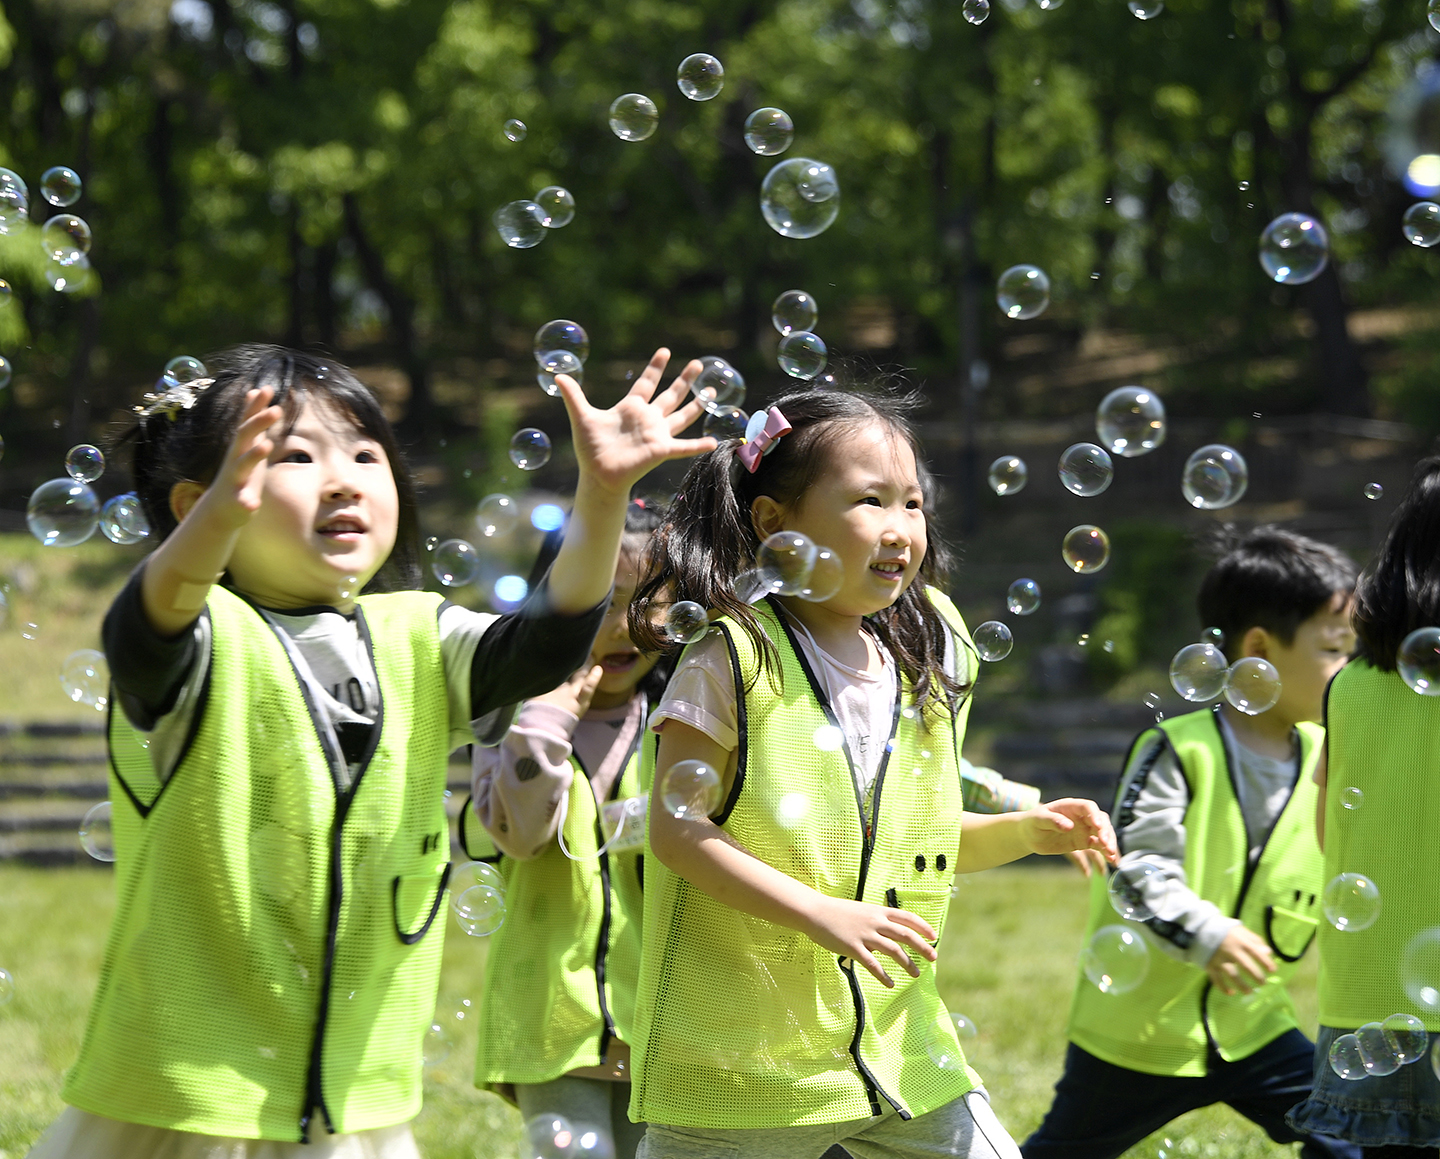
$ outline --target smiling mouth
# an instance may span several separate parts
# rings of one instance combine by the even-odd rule
[[[871,570],[882,578],[888,580],[897,580],[903,577],[905,570],[905,564],[898,562],[887,561],[871,565]]]
[[[339,517],[328,522],[317,528],[317,533],[323,536],[331,538],[351,537],[363,534],[366,530],[363,524],[357,519],[349,517]]]
[[[619,673],[628,672],[638,661],[640,655],[636,652],[612,652],[600,657],[599,662],[607,673]]]

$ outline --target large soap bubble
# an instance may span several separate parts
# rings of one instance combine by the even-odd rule
[[[1197,449],[1187,460],[1182,475],[1182,492],[1189,503],[1199,509],[1220,509],[1234,504],[1244,495],[1248,487],[1248,466],[1242,455],[1235,449],[1221,444],[1211,444]]]
[[[78,837],[87,854],[95,860],[108,863],[116,860],[112,831],[112,803],[108,800],[95,805],[87,811],[78,829]]]
[[[1224,689],[1229,665],[1222,652],[1211,643],[1195,643],[1180,649],[1172,660],[1169,671],[1171,685],[1181,697],[1189,702],[1200,703],[1215,699]]]
[[[789,290],[780,294],[772,305],[772,324],[782,336],[798,331],[812,332],[818,322],[818,305],[812,295],[803,290]]]
[[[1137,988],[1149,973],[1149,949],[1142,935],[1135,929],[1119,925],[1110,925],[1097,930],[1082,953],[1082,967],[1086,977],[1105,994],[1124,994]]]
[[[677,86],[684,96],[693,101],[708,101],[719,95],[724,86],[724,70],[720,61],[709,53],[694,53],[684,58],[677,70]]]
[[[1082,574],[1088,574],[1102,569],[1108,561],[1110,550],[1109,537],[1103,529],[1093,525],[1079,525],[1068,531],[1062,542],[1062,558],[1073,571]]]
[[[1031,319],[1044,312],[1050,302],[1050,280],[1043,270],[1033,265],[1021,264],[1010,267],[1003,272],[997,282],[997,303],[1007,318],[1019,320]]]
[[[655,103],[643,94],[629,93],[616,98],[609,108],[609,124],[613,133],[623,141],[634,142],[645,140],[654,133],[658,125],[659,114]]]
[[[83,186],[81,179],[73,169],[65,166],[56,166],[47,170],[42,174],[40,186],[43,198],[51,205],[60,208],[66,208],[76,203],[81,198]]]
[[[1063,485],[1074,494],[1087,497],[1102,493],[1110,486],[1113,479],[1113,469],[1111,457],[1104,449],[1092,443],[1081,442],[1068,447],[1060,457],[1058,465],[1059,476]]]
[[[693,601],[679,601],[671,606],[666,613],[663,626],[663,635],[672,644],[688,645],[696,642],[707,633],[709,626],[708,616],[704,607]]]
[[[707,817],[718,809],[721,802],[722,780],[712,767],[700,760],[684,760],[670,766],[661,780],[661,800],[666,811],[676,818],[691,820]]]
[[[1440,696],[1440,627],[1422,627],[1408,634],[1402,641],[1397,653],[1397,666],[1400,676],[1413,691],[1426,696]]]
[[[1414,245],[1421,248],[1431,248],[1440,242],[1440,205],[1432,201],[1421,201],[1409,207],[1402,218],[1402,234]]]
[[[480,574],[480,560],[475,548],[467,542],[459,539],[450,539],[441,543],[434,549],[431,567],[436,579],[447,587],[465,586],[474,582]]]
[[[84,483],[94,482],[103,474],[105,467],[105,460],[102,450],[91,444],[78,444],[68,451],[65,462],[67,473],[72,478]]]
[[[1040,585],[1032,579],[1023,578],[1012,581],[1007,592],[1007,606],[1012,615],[1031,615],[1040,607],[1042,595]]]
[[[506,245],[512,248],[532,248],[540,244],[546,236],[546,213],[536,202],[529,200],[517,200],[503,206],[493,214],[493,224]]]
[[[1369,928],[1378,918],[1382,904],[1379,890],[1373,880],[1361,873],[1347,872],[1337,876],[1328,883],[1323,893],[1322,906],[1325,916],[1335,929],[1342,932],[1357,932]]]
[[[991,7],[989,0],[964,0],[962,7],[962,15],[967,22],[976,25],[983,23],[990,13]]]
[[[1023,489],[1028,481],[1028,469],[1024,461],[1018,457],[1013,455],[999,457],[991,463],[987,476],[987,481],[992,491],[998,496],[1012,495]]]
[[[1440,1014],[1440,926],[1432,926],[1420,931],[1410,938],[1401,954],[1400,967],[1400,980],[1407,995],[1424,1011],[1433,1015]]]
[[[108,668],[104,654],[95,649],[81,649],[69,655],[62,666],[59,678],[63,691],[72,702],[103,709],[108,704],[109,675]]]
[[[1109,392],[1097,407],[1096,428],[1100,443],[1112,453],[1127,457],[1134,457],[1147,453],[1163,443],[1167,432],[1166,414],[1163,404],[1154,392],[1140,386],[1125,386]]]
[[[506,897],[504,892],[488,884],[474,884],[463,890],[451,903],[457,922],[465,933],[471,936],[482,937],[491,935],[503,925],[506,915]]]
[[[90,252],[92,240],[91,229],[84,220],[74,214],[60,214],[48,219],[41,228],[41,241],[43,249],[49,258],[63,266],[75,265]]]
[[[1248,656],[1236,661],[1226,672],[1223,688],[1225,699],[1237,710],[1248,715],[1258,715],[1270,709],[1278,702],[1282,689],[1279,672],[1271,663],[1260,657]]]
[[[746,387],[743,375],[720,356],[701,356],[702,371],[691,384],[691,392],[706,411],[712,413],[737,406],[744,400]]]
[[[1162,867],[1146,860],[1138,860],[1120,866],[1111,874],[1108,886],[1108,895],[1112,907],[1122,918],[1143,923],[1161,913],[1174,884],[1174,878]]]
[[[772,229],[786,237],[800,239],[814,237],[829,227],[837,217],[841,198],[839,185],[831,166],[808,158],[791,158],[776,164],[765,177],[761,187],[760,202],[763,216]]]
[[[151,528],[140,501],[133,491],[112,497],[102,506],[98,524],[106,538],[117,544],[126,545],[141,541],[150,535]]]
[[[561,374],[567,375],[579,384],[583,384],[583,364],[578,356],[568,350],[557,350],[548,352],[538,358],[537,382],[548,396],[558,396],[561,391],[555,378]]]
[[[542,364],[546,357],[555,351],[569,351],[583,364],[590,354],[590,343],[586,331],[577,323],[567,319],[555,319],[544,324],[536,332],[532,346],[537,362]]]
[[[781,338],[776,358],[780,367],[790,377],[801,379],[813,378],[824,370],[828,356],[826,344],[818,335],[807,331],[793,331]]]
[[[483,497],[477,505],[475,519],[476,527],[485,538],[493,538],[507,534],[517,526],[519,518],[519,506],[512,497],[502,494],[493,494]]]
[[[982,659],[991,662],[998,662],[1009,655],[1013,647],[1013,634],[1007,625],[999,621],[988,621],[979,625],[972,634],[972,638]]]
[[[60,547],[74,546],[90,538],[97,526],[100,508],[99,499],[86,483],[67,477],[48,481],[34,490],[27,505],[27,524],[32,534],[45,546]]]
[[[753,111],[746,119],[744,129],[744,139],[751,151],[760,156],[773,156],[784,152],[792,144],[794,129],[792,119],[785,111],[770,106]]]
[[[534,197],[535,204],[539,206],[542,216],[541,224],[547,228],[560,228],[569,224],[575,216],[575,198],[566,188],[556,185],[543,187]]]
[[[764,540],[757,554],[756,565],[771,593],[781,595],[797,595],[805,588],[811,577],[819,550],[816,544],[802,533],[783,530],[774,533]]]
[[[552,451],[551,440],[546,433],[536,428],[523,428],[512,437],[509,448],[509,458],[519,469],[527,471],[539,470],[549,462]]]
[[[1259,245],[1259,261],[1268,276],[1278,283],[1291,285],[1308,283],[1318,277],[1329,261],[1328,233],[1316,218],[1300,213],[1285,213],[1273,220],[1262,233]]]

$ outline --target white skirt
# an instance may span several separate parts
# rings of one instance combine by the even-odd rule
[[[67,1107],[29,1152],[28,1159],[227,1159],[421,1159],[409,1123],[341,1135],[325,1134],[322,1123],[313,1143],[219,1137],[118,1121]]]

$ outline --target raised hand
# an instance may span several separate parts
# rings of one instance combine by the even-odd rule
[[[239,425],[222,462],[200,505],[204,507],[207,517],[219,519],[232,526],[243,526],[260,506],[269,457],[275,447],[267,432],[283,416],[282,408],[270,405],[274,389],[267,386],[247,392],[245,408]]]
[[[1065,854],[1080,850],[1094,850],[1112,864],[1118,862],[1119,855],[1115,835],[1107,814],[1087,799],[1066,798],[1038,806],[1021,815],[1025,845],[1033,852],[1043,854]]]
[[[603,665],[588,664],[578,670],[563,684],[551,691],[531,698],[533,700],[553,705],[581,719],[588,712],[595,691],[604,674]]]

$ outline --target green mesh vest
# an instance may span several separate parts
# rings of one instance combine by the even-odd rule
[[[1226,1061],[1241,1060],[1298,1024],[1286,984],[1316,933],[1323,882],[1321,855],[1313,832],[1317,790],[1311,778],[1323,743],[1324,731],[1314,723],[1297,725],[1303,752],[1298,782],[1266,840],[1257,863],[1249,866],[1249,843],[1235,787],[1235,763],[1225,748],[1215,707],[1164,721],[1160,727],[1189,784],[1184,865],[1188,887],[1268,941],[1277,958],[1278,971],[1250,996],[1226,996],[1211,986],[1205,970],[1170,958],[1151,941],[1148,975],[1137,989],[1121,994],[1104,994],[1081,973],[1074,996],[1068,1033],[1072,1042],[1105,1061],[1153,1075],[1205,1076],[1211,1046]],[[1122,920],[1109,903],[1104,875],[1091,878],[1091,907],[1086,939],[1104,925],[1142,926]],[[1114,810],[1120,825],[1139,783],[1123,784]]]
[[[596,854],[600,846],[600,817],[592,786],[579,760],[571,757],[573,775],[562,833],[573,860],[554,841],[536,858],[522,860],[501,856],[497,863],[507,879],[507,921],[490,939],[483,984],[475,1081],[479,1087],[497,1083],[531,1084],[549,1081],[577,1068],[602,1064],[611,1039],[633,1043],[636,982],[639,974],[642,912],[640,851]],[[611,801],[635,797],[642,792],[638,746],[638,745],[610,793]],[[468,802],[461,823],[469,818]]]
[[[643,955],[639,986],[631,1116],[636,1121],[719,1128],[763,1128],[838,1122],[877,1115],[887,1103],[906,1118],[930,1111],[968,1092],[980,1081],[965,1064],[931,966],[922,962],[919,979],[893,968],[894,990],[887,990],[863,968],[829,953],[796,931],[755,918],[713,900],[648,856]],[[906,908],[942,932],[952,885],[962,817],[959,722],[947,712],[916,714],[905,680],[888,725],[890,736],[868,801],[863,802],[832,711],[781,615],[767,601],[754,609],[779,654],[778,685],[761,668],[761,657],[743,630],[728,618],[717,621],[727,641],[737,693],[739,744],[734,785],[715,822],[756,857],[825,895]],[[651,763],[657,746],[645,744]]]
[[[1414,693],[1395,672],[1387,673],[1355,660],[1334,677],[1327,696],[1327,718],[1330,725],[1325,834],[1325,881],[1347,872],[1362,874],[1378,887],[1380,906],[1377,919],[1368,928],[1342,931],[1323,921],[1320,934],[1319,1020],[1322,1025],[1349,1030],[1401,1011],[1418,1015],[1432,1033],[1440,1032],[1440,996],[1433,964],[1440,939],[1440,905],[1433,890],[1440,877],[1440,857],[1434,840],[1440,818],[1440,700]],[[1347,789],[1358,789],[1364,794],[1358,807],[1345,808],[1341,797]],[[1407,963],[1421,964],[1422,970],[1407,969]]]
[[[330,770],[345,759],[323,742],[302,687],[279,638],[260,614],[237,596],[216,586],[208,599],[213,655],[190,741],[168,782],[158,781],[142,741],[120,711],[110,714],[110,750],[117,907],[85,1039],[62,1096],[75,1107],[120,1120],[213,1135],[295,1141],[319,1131],[351,1132],[406,1122],[421,1109],[421,1043],[434,1013],[444,924],[436,921],[448,874],[444,791],[448,743],[448,714],[437,622],[440,596],[414,592],[360,598],[359,623],[377,673],[382,705],[374,742],[348,792]]]

